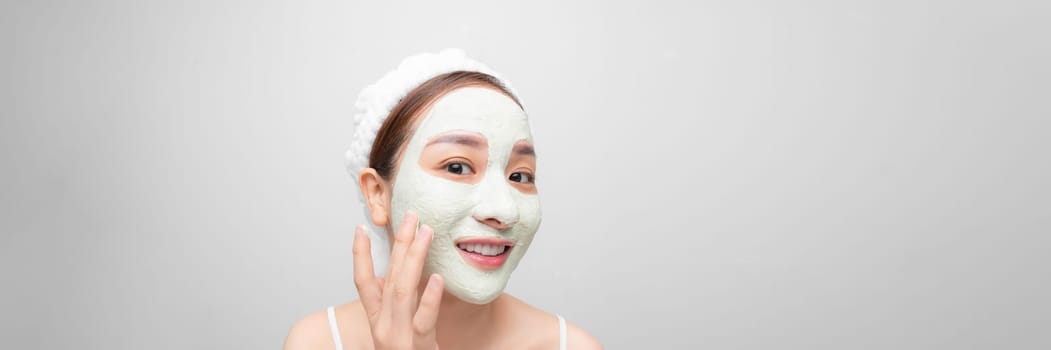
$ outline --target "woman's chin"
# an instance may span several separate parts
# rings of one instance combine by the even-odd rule
[[[478,283],[478,281],[474,281],[463,283],[466,281],[454,281],[446,279],[446,292],[467,303],[482,305],[490,303],[502,294],[507,281],[505,278],[501,281],[485,281],[485,283]]]

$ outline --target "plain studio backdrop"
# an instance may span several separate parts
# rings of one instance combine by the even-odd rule
[[[0,178],[0,337],[3,348],[194,349],[279,349],[290,326],[304,315],[357,298],[352,279],[352,228],[363,221],[352,178],[344,171],[343,154],[350,142],[354,97],[409,54],[458,46],[508,77],[519,91],[534,126],[544,223],[506,291],[584,327],[611,349],[705,348],[716,349],[1046,349],[1051,347],[1051,237],[1051,83],[1051,4],[1045,1],[767,1],[708,2],[541,2],[491,3],[307,1],[271,2],[30,1],[3,4]]]

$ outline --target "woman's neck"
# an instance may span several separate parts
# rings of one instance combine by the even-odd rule
[[[496,313],[498,304],[503,298],[502,294],[488,304],[474,304],[466,302],[447,292],[443,292],[441,304],[439,311],[436,329],[438,342],[441,348],[461,349],[484,348],[486,340],[491,340],[497,330]]]

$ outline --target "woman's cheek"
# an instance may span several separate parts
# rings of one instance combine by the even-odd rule
[[[435,229],[436,234],[449,234],[446,230],[450,229],[463,220],[472,217],[473,201],[474,197],[471,192],[474,186],[447,180],[432,176],[422,187],[414,201],[414,205],[421,218],[421,223],[426,223]]]
[[[542,216],[540,203],[538,195],[534,194],[519,194],[515,199],[519,212],[520,224],[524,226],[530,230],[535,232],[538,228],[541,222]]]

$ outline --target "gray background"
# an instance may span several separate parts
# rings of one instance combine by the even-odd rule
[[[1051,348],[1050,167],[1051,7],[1047,1],[767,1],[679,3],[537,2],[474,4],[328,1],[248,2],[6,2],[2,7],[0,195],[0,336],[6,348],[279,348],[291,324],[308,313],[357,298],[351,279],[351,228],[362,220],[352,181],[342,168],[355,94],[410,54],[459,46],[512,79],[532,116],[539,154],[544,224],[507,291],[589,329],[609,348],[814,349]]]

